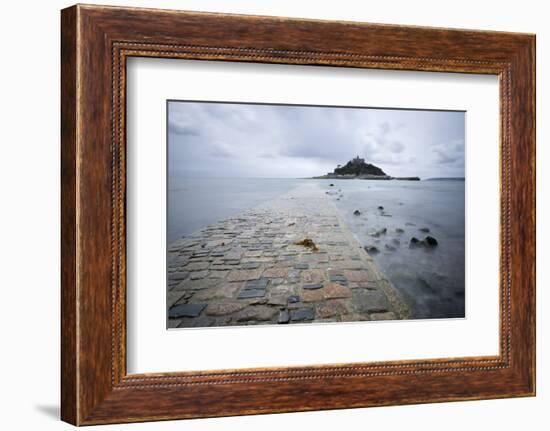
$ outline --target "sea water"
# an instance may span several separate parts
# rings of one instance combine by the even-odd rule
[[[229,218],[285,193],[300,184],[304,180],[296,179],[247,178],[196,178],[170,177],[168,183],[168,200],[167,243],[170,244],[183,236],[188,235],[216,222]]]
[[[390,181],[376,180],[320,180],[352,231],[363,246],[376,248],[379,252],[372,255],[378,266],[406,300],[416,318],[434,318],[465,317],[465,180]],[[409,247],[412,237],[422,240],[429,235],[437,240],[437,247]],[[361,215],[354,215],[356,209]]]
[[[167,226],[168,244],[182,237],[221,220],[231,217],[287,192],[304,182],[314,182],[320,186],[334,204],[359,242],[366,247],[376,247],[379,253],[373,255],[376,264],[397,289],[410,308],[415,318],[444,318],[465,316],[465,186],[464,180],[438,180],[418,181],[276,179],[242,178],[170,178],[168,184],[168,221]],[[439,244],[433,248],[423,247],[409,248],[410,240],[414,237],[422,240],[428,235],[434,237]],[[361,215],[353,215],[356,209]]]

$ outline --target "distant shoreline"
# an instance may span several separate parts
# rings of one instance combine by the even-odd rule
[[[465,181],[465,177],[434,177],[432,178],[428,178],[424,180],[426,181]]]
[[[308,179],[330,179],[353,180],[357,179],[362,180],[390,180],[413,181],[421,181],[420,177],[415,176],[407,177],[395,177],[384,175],[344,175],[331,174],[331,175],[316,176]]]

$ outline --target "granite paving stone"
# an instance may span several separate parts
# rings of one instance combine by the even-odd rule
[[[169,319],[167,323],[167,326],[169,329],[178,328],[181,323],[182,323],[182,319]]]
[[[371,319],[368,315],[357,313],[349,313],[347,314],[343,314],[339,316],[340,321],[343,322],[356,322],[367,321],[371,320]],[[373,319],[374,320],[381,320],[379,319]]]
[[[290,311],[290,321],[295,322],[300,322],[304,321],[313,320],[315,315],[315,313],[314,308],[309,307],[307,308],[302,308],[291,310]]]
[[[326,298],[325,297],[324,292],[321,290],[311,290],[307,291],[303,291],[302,298],[303,302],[316,302],[321,301]]]
[[[193,290],[198,290],[210,288],[220,284],[220,280],[214,279],[202,279],[194,280],[188,279],[181,282],[171,290],[177,291],[182,290],[186,291]]]
[[[285,306],[287,303],[287,297],[283,295],[279,295],[275,296],[272,295],[268,300],[267,303],[271,305],[281,306]]]
[[[208,277],[214,279],[222,279],[226,277],[229,271],[227,270],[210,270],[208,273]]]
[[[201,316],[194,318],[183,318],[177,328],[194,327],[210,327],[215,326],[217,322],[215,318],[208,316]]]
[[[349,310],[344,304],[344,303],[338,300],[330,300],[322,303],[317,306],[317,316],[321,318],[327,318],[337,316],[341,316],[347,314]]]
[[[278,321],[279,324],[284,324],[288,323],[290,319],[290,315],[288,310],[283,310],[279,312]]]
[[[207,305],[203,303],[193,303],[191,304],[179,304],[174,306],[169,309],[169,318],[175,318],[175,319],[183,317],[197,317]]]
[[[198,301],[208,301],[216,299],[230,299],[235,297],[237,292],[240,288],[240,283],[225,283],[218,286],[212,288],[208,288],[203,290],[194,291],[192,296],[193,300]]]
[[[252,280],[259,279],[262,274],[262,269],[248,270],[242,270],[236,269],[231,271],[227,278],[229,282],[230,281],[241,281]]]
[[[239,299],[243,299],[254,298],[263,297],[266,295],[266,291],[262,289],[248,289],[244,290],[244,289],[238,294],[237,298]]]
[[[383,312],[381,313],[374,313],[370,314],[370,318],[373,320],[396,320],[396,316],[395,313],[391,312]]]
[[[306,270],[301,271],[301,279],[303,283],[308,284],[314,284],[321,283],[325,278],[325,271],[324,271],[320,269],[310,269]]]
[[[314,283],[316,284],[305,284],[301,287],[303,287],[303,289],[310,290],[320,289],[323,288],[323,284],[319,283]]]
[[[278,310],[275,308],[263,305],[253,305],[255,306],[250,306],[236,313],[234,318],[237,322],[256,321],[266,321],[271,320],[277,313],[278,315]]]
[[[337,283],[329,283],[324,289],[324,294],[325,298],[329,299],[336,298],[348,298],[352,297],[352,292],[350,288],[341,285]]]
[[[268,304],[268,299],[265,295],[264,297],[261,297],[251,298],[247,301],[249,305],[263,305]]]
[[[283,278],[283,279],[288,276],[289,270],[286,268],[269,268],[264,271],[262,275],[263,277],[272,278]]]
[[[270,281],[266,278],[257,278],[259,279],[250,280],[245,282],[244,285],[244,289],[264,289],[268,286],[269,282]]]
[[[179,281],[186,279],[189,275],[189,272],[185,271],[177,271],[179,272],[170,273],[170,280]]]
[[[353,291],[353,303],[357,311],[361,313],[383,313],[391,310],[391,306],[389,302],[387,297],[380,291],[358,290]]]
[[[368,271],[364,270],[349,270],[344,272],[347,279],[351,282],[368,282],[373,280],[373,276],[370,275]]]
[[[346,283],[348,281],[346,277],[344,275],[338,274],[332,274],[329,276],[329,280],[332,282],[342,282]]]
[[[197,280],[205,278],[208,274],[208,271],[204,270],[205,271],[201,271],[191,272],[189,277],[190,277],[191,280]]]
[[[350,270],[359,270],[364,267],[363,263],[361,261],[349,260],[344,259],[339,261],[331,262],[332,269],[333,268],[337,269]]]
[[[167,294],[167,303],[168,307],[171,307],[182,298],[184,297],[185,293],[186,292],[180,291],[169,291]]]
[[[210,315],[215,316],[231,314],[241,310],[247,306],[247,304],[242,302],[234,301],[223,301],[219,302],[209,303],[204,312],[206,315]]]
[[[192,261],[185,266],[185,270],[188,271],[199,271],[204,270],[208,268],[210,264],[208,261],[200,261],[194,262]]]
[[[300,297],[296,295],[292,295],[288,297],[288,303],[290,304],[299,303],[300,301]]]

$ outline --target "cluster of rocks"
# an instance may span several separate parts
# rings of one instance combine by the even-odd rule
[[[427,235],[422,240],[413,235],[409,242],[409,249],[419,248],[432,249],[437,247],[438,243],[437,239],[431,235]],[[384,244],[384,249],[388,252],[395,252],[401,244],[401,240],[398,238],[392,238],[391,241]],[[386,236],[389,230],[385,227],[371,232],[368,235],[374,238],[376,243],[380,243],[380,238]],[[369,244],[364,246],[365,251],[370,255],[377,255],[382,251],[375,245]],[[383,206],[377,206],[378,215],[382,216],[391,217],[391,214],[386,213]],[[401,228],[395,228],[395,234],[399,236],[403,235],[405,233],[405,229]],[[426,227],[422,227],[417,230],[423,233],[429,233],[430,229]],[[363,214],[359,209],[355,209],[352,214],[355,216],[360,216]],[[405,226],[415,226],[413,223],[407,222]],[[400,205],[404,205],[401,202]]]
[[[438,241],[433,237],[428,235],[422,240],[417,239],[419,238],[413,237],[412,237],[409,244],[409,248],[425,247],[430,248],[436,247],[438,245]]]

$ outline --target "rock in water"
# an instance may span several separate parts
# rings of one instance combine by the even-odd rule
[[[424,240],[424,242],[427,246],[432,247],[434,247],[438,245],[438,242],[435,238],[431,236],[427,236]]]
[[[329,186],[332,187],[335,185],[332,183],[330,183]]]
[[[383,211],[384,209],[384,207],[382,206],[378,206],[378,210],[379,210]]]
[[[421,242],[418,238],[414,237],[412,237],[409,244],[409,248],[416,248],[420,246],[421,246]]]
[[[423,240],[422,241],[415,237],[411,238],[409,245],[409,248],[415,248],[419,247],[432,248],[437,246],[438,242],[435,238],[431,236],[428,236]]]
[[[387,228],[384,228],[377,231],[369,233],[370,236],[377,238],[387,233]]]
[[[396,228],[395,231],[399,234],[401,234],[405,232],[404,229],[400,228]]]
[[[430,229],[426,227],[421,227],[423,228],[419,228],[419,231],[426,233],[430,232]]]
[[[375,255],[379,253],[379,249],[377,247],[373,246],[365,246],[364,248],[366,252],[370,255]]]
[[[362,213],[358,210],[356,210],[352,213],[356,216],[362,215],[360,214]]]
[[[385,248],[388,250],[394,252],[392,251],[396,251],[396,247],[393,246],[389,244],[385,244]]]

